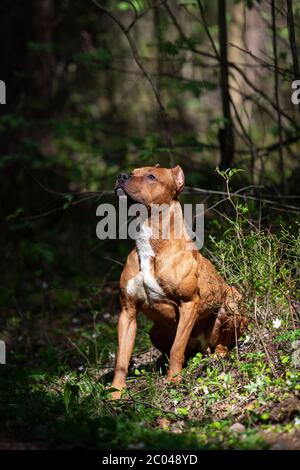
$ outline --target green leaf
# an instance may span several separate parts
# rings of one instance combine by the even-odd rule
[[[289,356],[282,356],[280,357],[281,361],[282,364],[286,364],[288,363],[290,359]]]
[[[96,59],[107,64],[110,63],[112,59],[112,55],[110,51],[106,49],[102,48],[98,48],[95,52],[95,54],[94,54]]]
[[[41,373],[35,373],[37,374],[33,374],[32,373],[31,378],[34,380],[38,382],[46,380],[45,379],[46,375]]]
[[[195,97],[199,97],[204,93],[202,92],[215,90],[218,87],[215,83],[207,81],[195,82],[197,81],[189,81],[191,82],[184,83],[182,86],[182,90],[185,91],[189,91],[193,93]]]
[[[71,406],[78,400],[80,389],[78,385],[74,384],[67,383],[64,389],[63,396],[64,403],[66,408],[66,411],[69,412]]]
[[[155,149],[156,152],[161,153],[170,152],[172,149],[169,147],[159,147]]]
[[[17,208],[14,213],[11,214],[6,217],[6,220],[11,220],[16,218],[25,211],[24,210],[23,208]]]
[[[103,66],[109,65],[112,59],[112,55],[108,49],[103,48],[99,48],[95,51],[91,52],[81,52],[75,53],[72,57],[73,61],[78,64],[83,65],[90,69],[96,68],[102,65]]]
[[[177,408],[177,414],[181,416],[187,416],[188,414],[188,410],[185,406],[185,408]]]
[[[161,47],[162,51],[166,53],[168,55],[174,56],[178,54],[179,52],[179,50],[177,46],[173,43],[169,41],[166,41],[162,43]]]
[[[27,42],[27,48],[35,52],[47,52],[45,53],[53,52],[54,48],[54,44],[53,43],[41,42]]]
[[[125,1],[121,1],[123,2],[118,2],[118,9],[122,11],[126,11],[130,9],[131,8],[130,4]]]
[[[70,207],[71,204],[74,199],[74,195],[70,194],[64,196],[65,200],[65,201],[63,205],[63,210],[64,210]]]
[[[130,3],[125,1],[118,2],[118,9],[122,11],[126,11],[133,8],[132,5],[134,6],[138,13],[144,9],[144,2],[141,0],[131,0],[131,2]]]

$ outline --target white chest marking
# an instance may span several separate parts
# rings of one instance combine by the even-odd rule
[[[164,296],[164,292],[163,290],[154,277],[151,270],[152,264],[155,254],[150,244],[151,230],[148,226],[144,224],[139,237],[136,242],[137,249],[140,263],[140,271],[136,276],[128,281],[126,289],[128,294],[136,298],[149,304],[155,301],[161,300]]]

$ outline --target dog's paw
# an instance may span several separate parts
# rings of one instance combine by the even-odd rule
[[[107,400],[111,401],[115,400],[119,400],[120,399],[122,394],[122,390],[117,389],[110,387],[108,389],[107,387],[108,397],[107,395]]]
[[[171,372],[169,372],[167,376],[167,381],[173,383],[177,383],[181,381],[182,377],[180,372],[175,373]]]
[[[225,358],[228,354],[228,350],[227,346],[224,346],[220,344],[218,344],[215,349],[215,355],[218,357]]]

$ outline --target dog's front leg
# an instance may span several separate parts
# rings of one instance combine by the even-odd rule
[[[168,379],[172,381],[179,381],[181,377],[180,374],[181,373],[185,355],[185,350],[193,328],[198,315],[199,301],[198,297],[191,301],[183,303],[180,309],[180,314],[179,321],[174,342],[171,349],[170,354],[170,359],[168,375]]]
[[[112,384],[112,388],[118,389],[111,394],[113,399],[119,399],[121,395],[121,391],[124,387],[126,383],[127,372],[134,344],[136,333],[137,324],[136,321],[136,310],[134,306],[127,306],[122,308],[119,318],[118,325],[118,349],[115,369],[114,378]]]

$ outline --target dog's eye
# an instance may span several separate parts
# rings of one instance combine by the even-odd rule
[[[156,178],[153,174],[149,174],[148,176],[147,174],[147,178],[150,180],[155,180]]]

